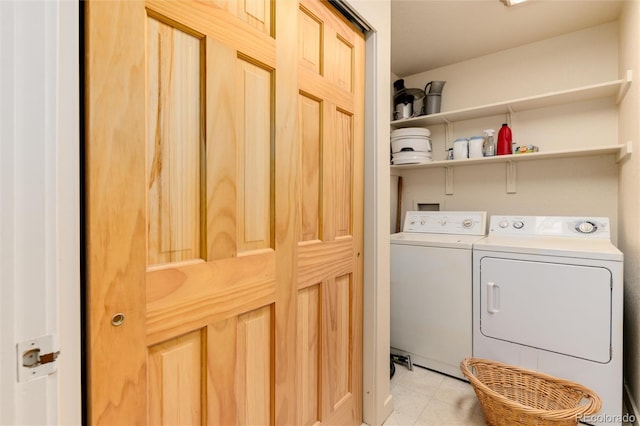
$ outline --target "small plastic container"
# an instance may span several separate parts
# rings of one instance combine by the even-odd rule
[[[484,154],[485,157],[491,157],[496,155],[496,148],[494,140],[494,135],[495,131],[493,128],[484,130],[485,135]]]
[[[455,160],[466,159],[468,158],[468,139],[464,138],[459,138],[454,141],[453,146],[453,155]]]
[[[485,138],[482,136],[473,136],[469,138],[468,157],[471,158],[482,158],[484,155],[484,146]]]

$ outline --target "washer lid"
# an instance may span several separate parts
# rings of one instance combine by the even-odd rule
[[[474,243],[484,238],[484,236],[468,235],[444,234],[412,233],[414,232],[402,232],[400,233],[392,234],[390,238],[391,244],[423,246],[446,248],[451,248],[471,250]]]
[[[614,246],[610,241],[602,239],[597,239],[587,240],[580,238],[554,237],[544,236],[496,236],[491,234],[486,238],[474,243],[474,250],[491,251],[505,253],[533,254],[540,255],[559,256],[577,258],[619,261],[623,261],[623,253]]]

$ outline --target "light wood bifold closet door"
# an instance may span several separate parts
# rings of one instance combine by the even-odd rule
[[[326,3],[316,0],[289,1],[259,0],[110,1],[90,0],[85,3],[85,145],[87,418],[90,424],[135,425],[360,425],[362,414],[362,317],[364,36]]]

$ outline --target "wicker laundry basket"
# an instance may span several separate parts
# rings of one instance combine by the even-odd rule
[[[597,394],[582,385],[548,375],[486,359],[466,358],[460,363],[460,368],[472,385],[481,405],[486,422],[489,426],[538,425],[570,425],[575,426],[581,417],[594,414],[601,409],[601,401]]]

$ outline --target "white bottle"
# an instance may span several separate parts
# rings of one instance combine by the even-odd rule
[[[484,152],[484,156],[487,157],[496,156],[496,148],[494,140],[494,135],[495,131],[493,128],[484,130],[485,135]]]

